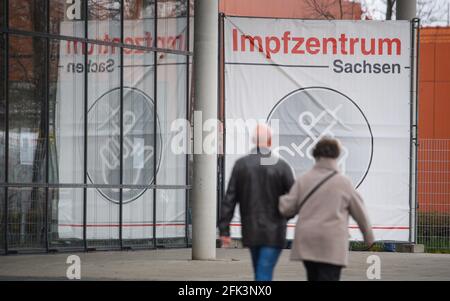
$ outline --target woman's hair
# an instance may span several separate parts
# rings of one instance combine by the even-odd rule
[[[338,158],[340,154],[340,150],[339,143],[336,139],[330,138],[322,138],[316,145],[313,150],[313,156],[315,159],[324,158],[330,158],[334,159]]]

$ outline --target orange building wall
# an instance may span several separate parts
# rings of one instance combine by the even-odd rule
[[[317,1],[318,4],[314,7],[313,5],[307,3],[313,3],[313,1],[308,2],[299,0],[220,0],[219,5],[219,11],[229,15],[240,16],[252,16],[261,17],[284,18],[324,19],[340,19],[340,11],[339,2],[335,0],[327,0]],[[342,3],[342,19],[352,19],[357,20],[361,19],[361,4],[348,2],[344,0]]]
[[[450,27],[445,28],[422,28],[420,34],[420,47],[419,84],[419,138],[450,139]]]
[[[418,127],[419,133],[418,172],[418,191],[419,211],[424,212],[450,213],[450,27],[445,28],[422,28],[420,34],[419,73],[419,123]]]

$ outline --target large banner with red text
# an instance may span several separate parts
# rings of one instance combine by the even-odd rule
[[[225,178],[227,182],[235,161],[252,149],[252,126],[258,122],[265,122],[271,125],[275,134],[273,152],[288,162],[297,176],[305,172],[313,166],[312,148],[324,136],[338,137],[343,147],[338,163],[341,172],[348,176],[366,204],[377,240],[408,241],[410,233],[411,139],[411,118],[412,30],[410,21],[377,22],[373,21],[337,21],[224,17],[225,87]],[[237,209],[232,224],[232,236],[237,237],[241,235],[239,211]],[[361,234],[355,222],[350,220],[349,231],[352,240],[362,240]],[[295,219],[288,223],[288,238],[293,238]]]

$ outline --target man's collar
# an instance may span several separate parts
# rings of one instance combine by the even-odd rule
[[[252,148],[250,154],[258,154],[266,156],[270,156],[271,154],[271,149],[267,147],[254,146],[256,147]]]

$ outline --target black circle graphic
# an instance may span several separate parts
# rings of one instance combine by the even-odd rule
[[[138,185],[148,185],[154,182],[153,167],[156,154],[156,174],[159,169],[162,153],[162,140],[159,119],[154,110],[154,102],[146,93],[139,89],[131,87],[123,87],[122,91],[123,99],[123,118],[122,122],[123,140],[123,184]],[[117,87],[102,94],[88,109],[88,164],[87,177],[92,184],[120,184],[120,174],[120,101],[121,89]],[[116,188],[97,188],[98,192],[107,200],[117,204],[120,200],[120,190]],[[128,189],[122,188],[123,197],[122,202],[124,204],[132,202],[140,197],[148,189]],[[157,150],[154,148],[155,134]],[[153,129],[156,117],[156,130]]]
[[[339,159],[340,165],[355,185],[356,189],[360,186],[368,174],[373,158],[373,134],[369,121],[357,103],[341,92],[327,87],[314,86],[294,90],[282,98],[274,105],[267,118],[266,122],[270,124],[277,119],[279,123],[279,146],[273,149],[293,167],[296,173],[302,173],[309,169],[315,163],[310,152],[317,141],[323,136],[330,136],[338,138],[341,142],[343,150]]]

